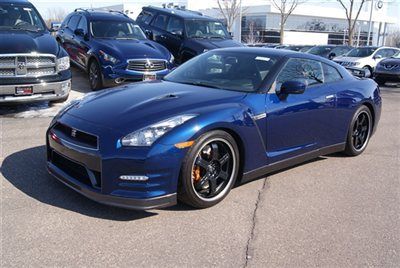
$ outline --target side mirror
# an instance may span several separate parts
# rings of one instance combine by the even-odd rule
[[[281,85],[279,94],[282,95],[286,96],[290,94],[303,94],[306,89],[306,85],[304,82],[298,81],[286,81]]]
[[[83,29],[79,28],[80,29],[76,29],[74,32],[75,35],[78,36],[84,36],[85,34]]]
[[[145,35],[146,35],[148,39],[153,40],[154,40],[154,38],[153,34],[151,30],[145,30]]]
[[[373,57],[376,61],[378,59],[382,59],[383,58],[382,55],[376,55]]]
[[[332,52],[328,55],[328,59],[332,60],[332,59],[336,57],[336,54]]]

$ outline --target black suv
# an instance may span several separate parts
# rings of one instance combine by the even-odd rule
[[[161,44],[169,49],[175,57],[178,63],[182,63],[203,52],[217,48],[234,47],[243,46],[241,43],[234,41],[226,29],[222,22],[211,17],[205,16],[198,12],[175,8],[161,8],[149,6],[143,8],[141,13],[137,16],[137,22],[145,31],[149,38]]]
[[[71,75],[69,58],[67,53],[56,41],[47,28],[43,20],[33,5],[27,1],[23,0],[0,0],[0,103],[18,103],[40,101],[48,100],[46,101],[60,102],[65,101],[68,97],[71,87]]]

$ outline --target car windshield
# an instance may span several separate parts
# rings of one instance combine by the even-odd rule
[[[189,20],[185,22],[186,32],[188,37],[191,38],[218,38],[222,39],[229,38],[229,36],[225,28],[221,22],[214,21],[200,20]]]
[[[400,60],[400,51],[398,52],[394,55],[393,54],[392,58],[399,58]]]
[[[376,49],[377,48],[373,48],[366,47],[362,48],[355,48],[348,52],[346,56],[351,57],[367,57],[373,54]]]
[[[27,6],[17,5],[4,4],[0,4],[0,30],[3,29],[34,31],[43,31],[46,29],[41,19],[36,10],[31,7]]]
[[[102,21],[95,21],[91,22],[91,30],[93,37],[98,38],[124,39],[136,39],[143,40],[147,38],[139,26],[133,23],[125,21],[112,21],[104,20]]]
[[[259,89],[262,82],[277,62],[279,58],[272,56],[255,54],[251,53],[242,53],[226,51],[218,51],[216,52],[210,51],[192,59],[179,67],[164,78],[167,81],[202,86],[206,87],[238,91],[253,92]]]
[[[322,46],[316,46],[312,48],[307,51],[308,53],[316,55],[323,55],[331,51],[332,49],[332,47]]]

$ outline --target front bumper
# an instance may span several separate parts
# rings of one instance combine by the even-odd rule
[[[123,66],[112,66],[108,65],[106,66],[102,66],[102,69],[103,81],[105,85],[114,85],[119,83],[116,83],[116,79],[121,79],[125,81],[131,81],[135,82],[138,81],[142,81],[145,74],[148,75],[156,75],[156,79],[161,79],[165,76],[171,71],[172,65],[170,67],[169,65],[167,69],[161,71],[151,72],[141,72],[129,70],[127,70],[125,65]]]
[[[102,194],[98,192],[91,190],[84,185],[76,182],[75,179],[70,176],[54,165],[48,161],[47,168],[50,174],[52,175],[64,184],[77,192],[90,199],[102,204],[119,207],[130,209],[141,210],[146,210],[171,206],[177,203],[176,193],[171,194],[158,197],[141,199],[127,198]]]
[[[374,78],[379,79],[381,79],[387,81],[400,82],[400,71],[389,71],[378,69],[374,72]]]
[[[54,125],[50,126],[46,136],[47,148],[47,170],[59,180],[81,194],[100,203],[120,207],[143,210],[171,206],[177,203],[176,193],[181,164],[187,151],[176,148],[172,145],[157,145],[150,148],[130,148],[120,147],[115,143],[122,135],[116,130],[104,128],[71,116],[65,114],[54,123],[77,127],[78,131],[77,138],[81,132],[90,133],[98,137],[97,147],[94,142],[91,148],[71,137],[71,129],[61,133]],[[140,175],[148,177],[148,181],[125,181],[120,178],[124,175]],[[54,133],[57,138],[51,137]]]
[[[30,84],[31,83],[24,84],[0,85],[0,103],[22,103],[42,101],[56,101],[67,97],[71,89],[71,79],[68,79],[64,81],[52,82],[45,82]],[[33,91],[33,95],[23,95],[19,96],[15,95],[16,87],[19,86],[23,86],[32,87]]]

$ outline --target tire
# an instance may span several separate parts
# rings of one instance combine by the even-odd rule
[[[213,206],[222,201],[228,195],[238,176],[239,168],[239,150],[237,144],[231,135],[223,131],[215,130],[204,134],[198,138],[188,152],[183,162],[181,172],[178,190],[178,199],[183,202],[195,208],[205,208]]]
[[[89,67],[88,71],[90,88],[94,91],[95,91],[99,90],[103,88],[103,84],[100,66],[96,60],[92,60],[89,65]]]
[[[350,156],[356,156],[361,154],[366,148],[368,144],[372,131],[373,124],[371,112],[367,106],[363,105],[358,108],[353,117],[349,128],[347,137],[346,146],[344,153]]]
[[[362,69],[364,70],[368,70],[370,73],[370,75],[365,77],[369,78],[372,77],[373,77],[373,71],[371,67],[366,65],[366,67],[365,65]]]
[[[380,86],[384,86],[386,83],[387,82],[383,79],[378,77],[374,77],[376,78],[374,79],[376,83]]]

